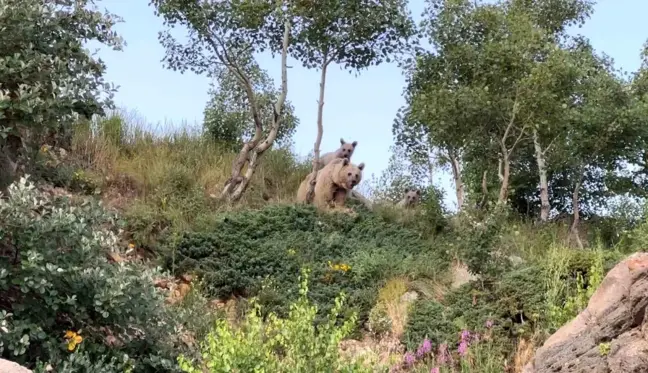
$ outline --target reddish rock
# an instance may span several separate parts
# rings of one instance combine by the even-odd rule
[[[648,304],[648,253],[636,253],[618,264],[608,273],[597,290],[591,298],[586,309],[570,322],[562,327],[547,340],[542,347],[537,350],[534,359],[524,368],[524,373],[648,373],[648,319],[646,315]]]

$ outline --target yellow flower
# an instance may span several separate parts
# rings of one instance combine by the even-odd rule
[[[80,344],[83,340],[83,339],[80,335],[73,331],[68,330],[65,334],[65,338],[68,339],[67,347],[69,351],[74,351],[74,350],[78,344]]]
[[[329,260],[328,264],[331,269],[335,271],[342,271],[346,272],[351,269],[351,268],[352,267],[347,264],[335,264],[333,265]]]
[[[129,243],[128,248],[132,250],[133,249],[135,248],[135,244],[133,243]]]
[[[289,255],[295,255],[296,253],[297,252],[293,249],[289,249],[288,252]]]

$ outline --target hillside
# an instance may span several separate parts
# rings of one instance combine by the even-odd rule
[[[224,317],[237,325],[244,321],[252,298],[262,307],[262,314],[296,318],[297,326],[308,313],[289,314],[291,303],[298,301],[300,269],[309,269],[308,300],[317,306],[316,326],[325,321],[341,291],[347,296],[336,321],[355,320],[341,336],[354,339],[343,343],[342,356],[352,356],[379,370],[400,365],[429,342],[436,353],[418,359],[412,370],[421,371],[439,363],[439,351],[447,349],[455,362],[471,372],[518,372],[545,338],[584,308],[595,287],[609,268],[639,244],[646,228],[643,222],[611,242],[597,241],[610,223],[618,227],[623,222],[612,220],[586,224],[589,235],[582,238],[590,249],[583,250],[568,246],[569,226],[559,221],[538,226],[496,209],[486,214],[468,211],[455,215],[438,215],[435,202],[425,202],[412,211],[377,205],[372,212],[357,203],[353,213],[325,213],[289,202],[299,180],[282,183],[270,172],[252,184],[249,197],[235,208],[218,202],[201,183],[208,175],[217,181],[220,167],[227,169],[228,152],[210,159],[198,148],[208,146],[201,138],[187,134],[158,138],[142,133],[115,143],[107,136],[76,133],[69,153],[54,147],[43,147],[29,179],[42,186],[34,190],[17,183],[8,200],[2,201],[2,235],[14,244],[5,248],[5,257],[20,246],[19,267],[13,267],[10,278],[25,278],[14,286],[29,286],[24,296],[4,294],[13,309],[5,352],[16,351],[23,330],[41,330],[12,359],[33,368],[37,358],[51,364],[68,364],[75,369],[116,359],[115,368],[120,371],[120,355],[126,353],[134,371],[172,371],[177,353],[192,354],[209,331],[212,321]],[[267,169],[298,172],[306,168],[281,149],[268,155]],[[66,358],[58,347],[68,329],[84,337],[75,352]],[[41,301],[39,279],[45,279],[49,306],[36,316],[29,305]],[[227,337],[241,352],[248,343],[264,343],[254,334]],[[256,361],[243,352],[231,364]],[[467,335],[481,335],[479,339],[460,347]],[[480,277],[467,283],[466,269]],[[108,234],[109,239],[93,239],[95,232]],[[61,256],[58,242],[65,242],[66,254]],[[87,202],[99,199],[108,209]],[[297,329],[290,338],[305,338]],[[114,117],[102,123],[124,123]],[[190,177],[189,164],[198,174]],[[158,263],[163,272],[152,269]],[[285,343],[303,343],[300,339]]]
[[[623,371],[626,357],[637,368],[647,359],[644,349],[646,253],[648,216],[645,212],[648,105],[646,62],[631,76],[622,74],[605,54],[595,51],[586,39],[566,33],[566,28],[588,19],[594,5],[586,0],[501,1],[495,4],[458,0],[430,0],[421,24],[414,24],[404,1],[332,1],[322,10],[310,2],[152,0],[150,7],[165,22],[159,41],[165,48],[164,67],[203,74],[215,82],[200,128],[158,129],[123,109],[115,109],[103,62],[82,47],[91,39],[120,51],[124,41],[112,30],[118,18],[85,1],[11,0],[0,8],[0,204],[0,365],[9,360],[36,372],[210,372],[347,372],[516,373],[536,371]],[[318,126],[321,135],[326,72],[333,64],[354,72],[396,59],[405,76],[404,105],[394,120],[389,165],[378,178],[369,178],[353,151],[361,142],[340,139],[340,149],[321,149],[320,135],[306,161],[296,155],[291,147],[298,119],[288,93],[289,57],[322,74]],[[280,54],[282,78],[278,85],[258,63],[254,53],[264,51]],[[458,210],[450,212],[443,203],[444,192],[432,181],[444,169],[451,174]],[[580,351],[570,333],[591,330]],[[173,35],[181,25],[187,33],[183,43]],[[316,194],[306,198],[309,184]]]

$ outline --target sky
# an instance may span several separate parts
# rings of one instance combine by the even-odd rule
[[[113,51],[105,47],[98,50],[98,55],[107,65],[106,80],[119,86],[114,102],[119,106],[135,112],[150,125],[163,124],[167,126],[200,125],[205,105],[208,100],[209,78],[188,72],[182,73],[165,69],[161,61],[165,53],[156,36],[163,27],[162,22],[154,13],[147,0],[104,0],[98,4],[125,20],[114,28],[127,42],[123,51]],[[374,173],[377,177],[386,167],[390,156],[389,148],[393,143],[392,124],[398,109],[405,103],[402,94],[405,82],[401,70],[394,64],[385,64],[362,71],[358,76],[335,66],[330,67],[327,77],[324,113],[324,131],[321,149],[325,152],[337,149],[341,137],[348,141],[359,141],[353,157],[354,163],[365,162],[365,181]],[[595,49],[612,57],[618,67],[630,72],[637,70],[640,64],[639,52],[648,36],[648,23],[644,20],[648,11],[648,0],[599,0],[592,16],[582,28],[575,28],[571,31],[588,37]],[[319,93],[319,71],[304,69],[294,60],[288,63],[293,67],[288,70],[288,98],[295,107],[295,112],[301,122],[294,137],[294,151],[305,157],[312,149],[316,134],[317,100]],[[450,174],[438,171],[435,183],[446,191],[445,206],[455,211],[456,200]],[[279,60],[261,55],[259,62],[278,83],[280,75]],[[410,9],[415,19],[419,19],[424,6],[424,0],[410,0]]]

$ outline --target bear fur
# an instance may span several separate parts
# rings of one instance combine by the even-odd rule
[[[357,140],[350,143],[345,142],[342,137],[340,140],[341,146],[335,151],[326,153],[320,156],[318,162],[318,171],[324,167],[328,164],[335,159],[341,158],[345,158],[350,161],[356,146],[357,146]]]
[[[349,191],[359,184],[362,179],[362,171],[364,168],[364,162],[357,165],[350,163],[349,159],[345,158],[337,158],[330,162],[322,169],[318,170],[313,199],[313,203],[317,208],[324,209],[332,206],[343,207],[346,201]],[[313,179],[313,173],[311,173],[301,182],[297,195],[297,202],[306,202],[306,197],[310,185]]]
[[[420,190],[412,188],[408,188],[405,190],[405,194],[402,200],[397,203],[397,206],[400,207],[408,208],[412,207],[420,201],[421,194]]]

